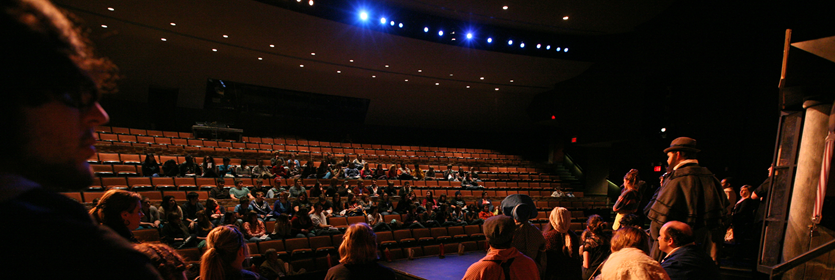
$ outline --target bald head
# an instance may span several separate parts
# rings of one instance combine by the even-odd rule
[[[659,248],[660,250],[668,253],[674,249],[694,242],[692,228],[685,223],[678,221],[671,221],[664,224],[660,230],[659,238]]]

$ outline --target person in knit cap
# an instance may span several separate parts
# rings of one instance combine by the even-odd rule
[[[529,220],[537,217],[537,210],[534,202],[530,196],[519,194],[513,194],[505,198],[501,204],[501,209],[504,215],[511,216],[515,222],[517,229],[514,234],[513,246],[528,257],[532,258],[537,265],[540,274],[543,274],[547,263],[547,256],[545,253],[545,240],[540,230],[529,222]]]
[[[486,256],[469,267],[462,280],[480,280],[484,279],[497,280],[503,279],[526,280],[540,280],[540,275],[537,266],[532,259],[522,253],[512,246],[515,237],[515,233],[518,228],[513,218],[503,215],[499,215],[490,218],[485,221],[483,225],[483,232],[490,247]]]

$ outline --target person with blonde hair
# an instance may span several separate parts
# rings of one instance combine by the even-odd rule
[[[133,235],[132,230],[137,229],[140,225],[141,217],[145,214],[141,211],[142,207],[141,196],[136,193],[116,189],[105,192],[96,206],[89,211],[90,215],[94,218],[95,221],[110,228],[121,236],[134,243],[140,243]]]
[[[397,279],[392,270],[377,263],[378,258],[377,253],[377,237],[371,228],[365,223],[357,223],[350,226],[346,231],[343,237],[343,240],[338,250],[341,257],[340,264],[329,269],[325,278],[326,280],[347,279]]]
[[[600,277],[601,280],[628,280],[632,279],[651,280],[669,280],[670,278],[664,269],[658,262],[648,256],[648,236],[641,230],[633,227],[625,226],[616,231],[611,241],[611,253],[608,258],[602,266]]]
[[[250,279],[265,280],[267,279],[256,273],[243,269],[243,263],[249,256],[249,251],[244,239],[244,235],[235,226],[219,226],[212,230],[209,234],[207,238],[206,250],[201,258],[200,269],[200,280],[207,280]]]
[[[546,245],[547,264],[545,272],[545,279],[567,279],[576,280],[581,279],[582,273],[582,262],[579,250],[580,242],[579,238],[574,232],[570,230],[571,214],[569,210],[563,207],[556,207],[550,212],[549,221],[552,229],[544,234]]]
[[[170,246],[160,243],[143,243],[134,245],[134,249],[144,254],[149,257],[152,263],[164,280],[186,280],[187,278],[186,273],[187,265],[183,257],[172,248]]]

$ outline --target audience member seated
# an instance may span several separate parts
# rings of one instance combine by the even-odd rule
[[[285,161],[281,156],[280,158],[280,154],[279,152],[275,152],[274,155],[274,157],[270,159],[270,165],[272,166],[283,165]]]
[[[288,194],[284,192],[279,194],[279,198],[274,202],[272,216],[278,216],[282,214],[292,215],[295,212],[291,204],[287,198]]]
[[[360,169],[360,175],[362,179],[366,179],[367,180],[372,179],[376,179],[374,176],[374,170],[370,168],[370,165],[367,165]]]
[[[480,186],[477,181],[472,178],[469,172],[460,180],[462,188],[467,189],[480,189],[484,186]]]
[[[314,185],[310,190],[310,197],[319,197],[319,196],[324,194],[323,190],[322,189],[321,184],[317,181]]]
[[[295,214],[291,220],[292,232],[297,238],[314,237],[316,236],[314,232],[315,228],[310,217],[308,213],[309,212],[308,208],[300,208]]]
[[[198,193],[194,192],[189,192],[186,197],[187,201],[183,204],[181,208],[183,211],[184,219],[187,224],[191,224],[192,222],[196,221],[197,216],[197,212],[204,209],[204,206],[198,202],[199,198]]]
[[[479,219],[484,220],[485,220],[495,215],[490,211],[489,207],[490,206],[485,204],[485,205],[482,206],[482,209],[478,214]]]
[[[387,223],[379,212],[378,208],[372,207],[369,211],[366,217],[366,220],[369,226],[371,226],[375,232],[380,231],[386,230],[387,231],[391,231],[392,229]]]
[[[220,205],[215,198],[210,197],[206,201],[206,205],[205,209],[208,216],[211,222],[215,225],[219,225],[223,224],[223,219],[226,212],[226,208]]]
[[[390,166],[386,173],[386,178],[389,179],[398,179],[398,170],[396,166],[397,165],[390,165]]]
[[[403,181],[403,186],[399,189],[398,194],[401,197],[407,197],[411,194],[413,193],[410,181],[405,181],[404,183]]]
[[[291,153],[289,159],[288,157],[287,163],[288,165],[292,163],[293,164],[298,167],[301,166],[300,161],[296,159],[296,155],[295,153]]]
[[[222,165],[217,166],[217,172],[219,177],[236,177],[234,171],[234,166],[230,166],[230,158],[226,157],[225,156],[222,160]]]
[[[694,280],[699,279],[721,279],[718,266],[715,263],[700,247],[696,246],[692,230],[688,224],[677,221],[671,221],[663,225],[659,233],[658,242],[659,249],[668,255],[661,261],[661,266],[667,273],[670,279]]]
[[[176,162],[175,160],[171,159],[163,163],[163,164],[161,168],[162,174],[160,174],[161,176],[170,177],[175,177],[180,175],[180,171],[179,166]]]
[[[471,204],[467,207],[468,211],[466,213],[466,222],[470,225],[478,225],[483,224],[484,220],[479,217],[481,213],[482,212],[478,210],[476,204]]]
[[[202,177],[207,177],[211,178],[220,177],[219,175],[218,177],[218,168],[216,165],[212,156],[205,156],[203,159],[202,168],[203,174],[202,172]]]
[[[167,219],[169,213],[173,212],[177,212],[180,218],[183,218],[183,212],[181,207],[177,203],[174,197],[169,195],[170,196],[164,196],[160,208],[158,209],[162,222],[168,222]]]
[[[371,180],[371,185],[367,187],[367,189],[370,195],[376,197],[380,196],[385,192],[385,188],[378,185],[376,180]]]
[[[419,219],[420,223],[426,227],[439,227],[440,224],[438,220],[438,212],[434,210],[436,208],[433,202],[427,202],[425,207],[426,211],[419,215]]]
[[[203,174],[200,169],[200,166],[194,162],[194,158],[190,155],[185,155],[185,161],[178,166],[179,172],[179,176],[182,177],[188,176],[192,177]]]
[[[207,280],[244,279],[268,280],[256,273],[243,269],[243,262],[249,258],[249,251],[244,239],[243,235],[237,228],[229,226],[221,226],[212,230],[207,237],[207,248],[201,259],[200,268],[200,280]]]
[[[199,242],[197,246],[199,248],[203,248],[205,245],[205,240],[208,234],[215,226],[221,224],[215,224],[211,222],[211,217],[209,216],[209,212],[205,210],[197,211],[197,218],[196,222],[191,225],[189,229],[192,231]]]
[[[295,236],[292,231],[292,226],[290,220],[290,216],[287,214],[281,214],[276,217],[276,221],[274,225],[274,229],[270,236],[273,239],[283,239],[296,237]]]
[[[247,214],[251,211],[253,211],[253,207],[251,206],[250,201],[247,197],[243,197],[239,199],[239,204],[235,206],[234,210],[233,211],[235,217],[236,223],[236,224],[241,225],[246,217]]]
[[[745,185],[740,188],[740,199],[733,205],[732,228],[733,235],[736,242],[745,245],[743,249],[754,250],[754,247],[748,246],[756,240],[755,236],[759,234],[754,232],[759,229],[754,228],[755,215],[759,206],[759,201],[757,200],[751,199],[751,186]],[[750,244],[745,244],[747,242]]]
[[[485,257],[470,266],[461,280],[503,279],[534,280],[540,279],[540,275],[537,267],[534,261],[520,252],[512,246],[514,236],[517,226],[513,218],[501,215],[492,217],[484,222],[483,232],[490,247]]]
[[[259,160],[254,167],[252,169],[252,177],[257,178],[274,178],[275,176],[270,170],[268,167],[262,165],[262,164]]]
[[[357,183],[357,186],[352,189],[352,193],[357,196],[362,195],[369,195],[370,191],[364,186],[364,182],[361,178]]]
[[[228,191],[224,188],[225,182],[226,181],[222,178],[218,178],[216,181],[216,185],[210,190],[209,195],[211,198],[220,199],[229,199],[230,195]]]
[[[408,197],[404,196],[400,196],[397,204],[395,207],[394,212],[401,214],[405,214],[407,213],[409,208],[413,206],[408,202]]]
[[[485,191],[481,193],[481,198],[477,200],[476,205],[478,208],[476,209],[483,209],[483,206],[486,205],[488,206],[488,210],[491,211],[492,211],[493,207],[492,203],[487,197],[487,192]]]
[[[303,268],[298,271],[294,271],[291,264],[285,262],[278,258],[277,250],[270,248],[264,253],[265,261],[260,265],[259,270],[264,278],[269,279],[280,279],[280,277],[290,276],[295,275],[302,274],[307,271]]]
[[[402,228],[410,228],[408,229],[417,228],[425,228],[425,227],[419,220],[419,216],[417,213],[417,208],[415,207],[408,207],[406,211],[406,215],[403,219],[402,224]]]
[[[435,200],[433,196],[433,192],[431,190],[427,190],[425,194],[425,198],[421,201],[421,206],[428,209],[429,208],[426,204],[431,203],[433,209],[437,209],[438,208],[438,204],[437,200]]]
[[[359,170],[355,167],[353,163],[349,163],[348,167],[344,170],[346,180],[347,179],[360,179],[360,174]]]
[[[377,206],[378,212],[382,214],[383,215],[388,215],[399,214],[394,211],[394,209],[393,205],[390,200],[390,198],[388,194],[384,192],[381,192],[381,197],[376,201],[378,201]]]
[[[401,163],[400,166],[397,171],[398,177],[398,179],[403,180],[415,180],[415,178],[411,175],[412,173],[411,169],[408,168],[405,163]]]
[[[178,212],[171,212],[167,214],[166,222],[163,226],[160,237],[163,242],[175,248],[192,247],[196,245],[196,238],[192,238],[191,234],[187,226],[182,222],[182,218]]]
[[[393,280],[397,278],[392,270],[381,265],[377,264],[377,238],[372,229],[366,223],[357,223],[349,226],[344,235],[342,243],[338,250],[341,257],[340,264],[329,269],[325,279],[328,280],[351,279],[368,279]]]
[[[269,189],[264,186],[263,183],[263,179],[259,178],[254,180],[254,185],[251,189],[250,187],[250,192],[253,196],[257,193],[262,193],[263,196],[266,197]]]
[[[296,213],[302,209],[306,209],[310,210],[312,206],[312,204],[309,200],[307,194],[308,193],[302,192],[298,198],[293,203],[293,209]]]
[[[610,253],[610,237],[604,233],[606,225],[601,216],[595,214],[589,217],[586,224],[586,228],[581,236],[582,245],[579,249],[583,259],[583,275],[582,279],[588,279],[591,277],[599,274],[598,268],[602,262],[604,262]]]
[[[450,206],[446,194],[441,194],[438,199],[437,203],[438,208],[440,208],[446,206]]]
[[[464,226],[469,224],[466,221],[466,215],[462,210],[462,208],[458,207],[452,207],[451,210],[448,215],[447,221],[446,223],[451,225],[444,225],[447,226]]]
[[[434,169],[434,167],[430,166],[428,170],[425,174],[425,179],[428,180],[434,180],[436,175],[436,173]]]
[[[443,176],[444,180],[453,181],[459,181],[458,173],[456,172],[452,169],[452,165],[450,164],[451,165],[447,165],[447,169],[443,172]]]
[[[131,242],[138,243],[131,232],[139,227],[142,215],[143,217],[141,196],[135,193],[122,190],[108,190],[101,198],[98,204],[92,209],[89,212],[96,222],[108,227],[118,234]]]
[[[512,216],[517,226],[513,239],[513,246],[522,253],[533,259],[539,269],[540,275],[545,273],[546,260],[545,251],[545,240],[540,230],[529,222],[529,220],[537,217],[537,210],[534,201],[530,196],[521,194],[512,194],[502,200],[500,209],[503,214],[498,215]]]
[[[551,212],[549,216],[549,222],[552,230],[546,232],[544,236],[546,243],[546,256],[547,264],[545,272],[545,279],[552,280],[581,280],[582,274],[582,260],[579,253],[580,239],[574,232],[570,230],[571,217],[571,213],[568,209],[561,207],[555,207]]]
[[[229,198],[231,199],[235,199],[248,198],[251,200],[254,198],[249,189],[247,188],[243,188],[243,181],[239,179],[234,179],[234,183],[235,187],[229,189]]]
[[[269,220],[271,217],[272,210],[270,207],[268,202],[263,199],[263,193],[255,193],[255,200],[250,202],[252,208],[256,213],[259,220],[264,221]]]
[[[290,198],[299,198],[302,193],[306,193],[306,189],[302,185],[302,183],[300,179],[296,179],[293,186],[289,188],[289,192]]]
[[[326,215],[331,216],[333,212],[333,206],[331,202],[327,200],[327,198],[324,194],[320,194],[316,203],[314,204],[317,204],[321,206],[323,211]]]
[[[667,280],[671,279],[658,262],[648,256],[649,250],[647,236],[642,230],[631,227],[621,227],[614,235],[611,240],[611,253],[606,262],[602,265],[600,279],[644,280]],[[695,279],[721,279],[717,273],[715,278],[692,278]]]
[[[238,166],[233,169],[234,170],[234,174],[238,177],[244,178],[248,178],[253,177],[252,167],[248,166],[248,162],[245,158],[241,160],[241,165]]]
[[[286,169],[287,173],[285,174],[286,178],[293,179],[297,179],[297,180],[301,178],[301,171],[300,166],[293,162],[288,162]]]
[[[277,162],[277,164],[272,166],[271,171],[273,175],[277,178],[285,178],[285,179],[289,177],[287,169],[284,165],[285,165],[285,163],[282,159],[282,161]]]
[[[362,206],[359,202],[354,195],[349,193],[347,196],[346,202],[344,204],[344,213],[341,214],[344,216],[359,216],[363,215],[363,210]]]
[[[410,175],[415,179],[413,180],[425,180],[425,173],[420,168],[418,164],[414,164],[413,168]]]
[[[135,250],[147,256],[151,261],[152,266],[156,268],[157,272],[161,275],[163,280],[187,280],[186,272],[188,267],[183,257],[176,252],[172,247],[159,243],[141,243],[133,245]]]
[[[317,178],[316,175],[317,172],[313,161],[307,161],[306,164],[302,165],[301,168],[301,177],[299,178],[306,179],[313,179]]]
[[[555,187],[553,193],[552,191],[551,197],[565,197],[566,195],[559,187]]]
[[[456,208],[462,209],[466,206],[466,202],[464,201],[462,196],[461,191],[456,191],[454,195],[454,197],[450,202],[451,207]]]
[[[143,214],[140,220],[140,228],[145,229],[155,228],[159,228],[161,222],[159,213],[156,207],[151,205],[151,202],[149,198],[143,196],[142,199],[142,210],[141,210]]]
[[[145,159],[142,164],[142,175],[146,177],[159,177],[161,172],[159,164],[156,161],[156,159],[153,154],[146,154]]]
[[[245,220],[243,224],[243,232],[246,239],[250,242],[266,241],[270,239],[266,232],[266,228],[263,222],[259,220],[256,212],[250,211],[246,216]]]
[[[367,166],[367,162],[363,159],[363,155],[361,154],[357,154],[357,156],[352,162],[357,169],[368,169]]]
[[[267,198],[276,198],[280,195],[279,194],[286,191],[286,189],[282,187],[279,180],[274,181],[274,186],[267,191]]]
[[[313,206],[313,211],[310,215],[311,221],[314,227],[314,234],[319,235],[323,235],[336,234],[340,231],[327,223],[327,213],[323,211],[322,205],[316,202]]]
[[[643,182],[639,177],[638,169],[632,169],[623,177],[623,184],[620,196],[618,198],[613,207],[613,211],[617,214],[612,227],[614,231],[620,228],[620,220],[626,215],[637,212],[640,202],[640,195],[639,190]]]
[[[341,196],[337,193],[331,197],[331,215],[334,216],[344,216],[344,206],[341,200]]]
[[[376,167],[377,168],[374,168],[372,177],[375,179],[385,180],[388,179],[386,173],[382,164],[378,163]]]

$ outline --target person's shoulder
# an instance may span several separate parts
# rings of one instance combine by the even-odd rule
[[[241,279],[244,280],[267,280],[266,278],[254,272],[247,270],[243,269],[245,270],[241,270]]]

